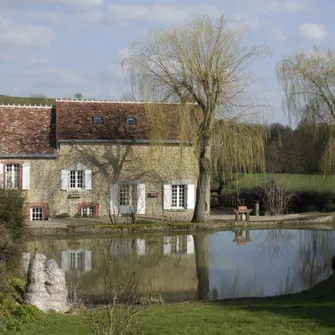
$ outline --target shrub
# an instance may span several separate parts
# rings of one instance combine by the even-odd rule
[[[292,192],[287,191],[286,186],[279,181],[273,180],[260,185],[256,190],[256,194],[260,197],[265,208],[265,214],[273,216],[277,215],[281,215],[285,213],[289,205],[292,201],[296,195]]]
[[[56,218],[65,218],[71,216],[67,213],[63,212],[64,213],[61,213],[57,215],[56,214]]]
[[[24,199],[18,191],[14,190],[0,190],[0,225],[3,226],[9,230],[13,238],[17,239],[23,236],[25,229],[25,221],[24,223],[25,218],[23,209],[24,207]]]

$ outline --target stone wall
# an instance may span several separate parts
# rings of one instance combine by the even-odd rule
[[[103,216],[108,214],[109,206],[109,191],[110,185],[124,181],[135,181],[145,185],[146,216],[163,216],[172,218],[179,217],[190,218],[194,210],[172,211],[163,210],[163,184],[180,181],[196,185],[198,170],[197,162],[193,152],[194,148],[190,146],[181,147],[177,145],[154,146],[150,145],[130,144],[96,143],[92,144],[62,144],[57,159],[30,159],[30,189],[24,192],[26,196],[28,207],[30,203],[43,203],[48,209],[49,217],[53,217],[62,213],[66,213],[73,217],[78,211],[78,203],[93,203],[99,205],[99,214]],[[69,191],[61,190],[61,170],[68,168],[72,165],[78,163],[82,164],[92,171],[92,190],[83,190]],[[158,193],[158,197],[148,197],[148,193]]]

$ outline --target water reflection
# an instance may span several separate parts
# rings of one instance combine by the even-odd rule
[[[166,301],[180,301],[212,298],[212,299],[271,295],[296,292],[310,287],[319,281],[328,277],[332,273],[331,260],[335,253],[335,232],[286,230],[278,230],[250,231],[243,228],[233,231],[224,231],[213,234],[177,235],[156,235],[117,237],[108,238],[81,236],[66,237],[50,236],[38,237],[28,243],[28,249],[24,256],[24,264],[27,269],[30,258],[36,249],[58,263],[65,272],[69,287],[76,287],[80,295],[88,297],[94,296],[98,300],[111,295],[114,290],[122,290],[125,294],[135,290],[140,294],[161,295]]]

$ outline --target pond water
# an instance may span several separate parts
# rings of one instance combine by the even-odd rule
[[[114,289],[126,295],[131,291],[136,291],[140,295],[160,296],[166,301],[186,301],[209,298],[215,299],[256,296],[270,296],[286,293],[293,293],[309,288],[332,274],[331,259],[335,254],[335,232],[299,230],[238,230],[234,231],[220,231],[212,234],[178,235],[137,235],[121,237],[82,236],[49,236],[37,237],[28,241],[27,252],[23,255],[26,268],[35,249],[56,261],[65,272],[70,294],[86,297],[100,301],[109,296]]]

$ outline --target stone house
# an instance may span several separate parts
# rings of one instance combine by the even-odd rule
[[[159,137],[153,137],[152,121],[146,111],[148,105],[141,102],[91,101],[63,100],[59,98],[54,106],[26,106],[0,105],[0,188],[21,190],[26,198],[26,220],[44,220],[65,213],[69,215],[98,216],[112,215],[116,217],[130,215],[134,210],[139,216],[188,218],[192,215],[195,203],[195,194],[198,169],[191,138],[180,140],[177,117],[178,104],[151,104],[149,108],[157,109],[156,117],[160,117],[159,109],[167,109],[159,123],[164,130]]]

